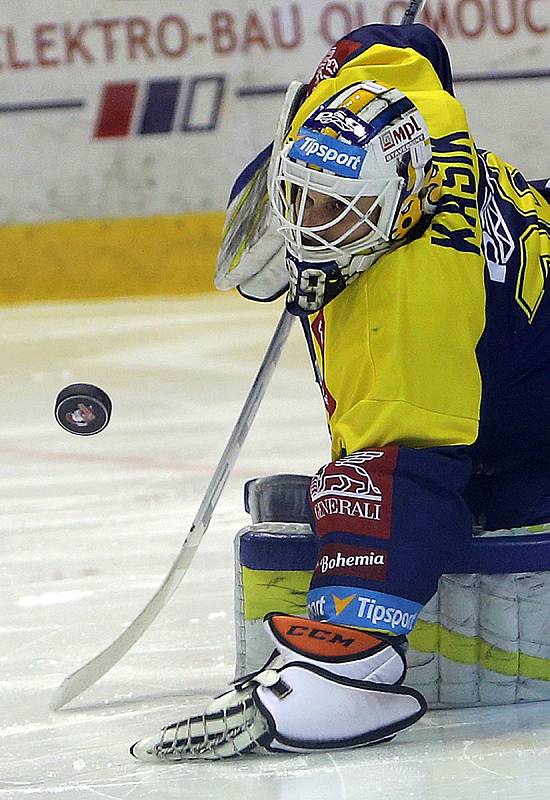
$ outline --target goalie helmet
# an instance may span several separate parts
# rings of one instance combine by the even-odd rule
[[[368,81],[354,84],[334,95],[307,117],[297,132],[291,130],[275,162],[270,183],[270,199],[279,228],[287,242],[287,268],[291,279],[287,307],[294,314],[312,313],[325,306],[384,253],[398,245],[425,215],[434,213],[441,185],[438,169],[433,165],[430,140],[425,121],[416,106],[399,90]],[[305,224],[312,219],[308,209],[313,198],[325,206],[321,224]]]

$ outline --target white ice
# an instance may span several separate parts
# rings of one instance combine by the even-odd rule
[[[433,712],[389,745],[328,755],[252,757],[215,764],[145,765],[130,758],[127,745],[200,708],[232,679],[234,665],[232,538],[248,522],[242,506],[242,484],[248,477],[282,471],[310,473],[328,459],[328,443],[321,403],[296,325],[257,418],[188,575],[154,625],[114,669],[62,711],[53,714],[47,704],[62,679],[110,643],[138,613],[161,582],[185,537],[282,308],[250,304],[236,296],[206,295],[198,298],[9,308],[0,311],[1,364],[0,369],[0,496],[2,616],[0,620],[0,798],[23,800],[30,796],[63,800],[162,800],[170,798],[253,800],[471,800],[475,798],[538,800],[547,796],[550,779],[550,704],[489,709]],[[53,420],[54,397],[64,385],[79,381],[99,384],[112,396],[114,410],[109,428],[88,439],[67,434]]]

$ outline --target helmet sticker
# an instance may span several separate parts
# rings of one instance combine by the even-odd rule
[[[311,93],[316,86],[324,79],[334,77],[337,73],[342,65],[346,62],[353,53],[361,47],[361,43],[350,39],[341,39],[330,49],[320,63],[308,88],[308,93]]]
[[[410,112],[415,111],[415,107],[408,97],[403,96],[392,102],[383,110],[376,114],[369,122],[374,134],[380,132],[389,125],[393,124],[402,117]]]
[[[322,132],[326,127],[332,130],[337,134],[344,135],[353,145],[363,145],[372,136],[372,130],[369,124],[352,112],[344,108],[339,108],[333,109],[321,107],[312,116],[307,119],[305,127]]]
[[[355,178],[360,176],[361,169],[366,156],[366,151],[362,148],[346,144],[329,136],[305,128],[301,128],[298,135],[289,152],[289,157],[313,166],[327,169],[339,176]]]
[[[381,136],[381,144],[386,162],[394,159],[400,156],[405,152],[411,149],[413,145],[423,140],[426,136],[415,114],[409,116],[405,122],[394,126],[388,131]]]

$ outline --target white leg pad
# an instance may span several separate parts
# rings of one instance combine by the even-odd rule
[[[419,692],[401,685],[406,671],[406,663],[401,649],[403,638],[376,636],[364,631],[288,615],[269,614],[264,623],[268,635],[277,649],[263,669],[239,679],[232,690],[215,699],[202,714],[185,719],[164,728],[158,736],[137,742],[131,749],[132,754],[142,760],[181,761],[191,759],[219,759],[255,751],[313,752],[363,746],[389,739],[418,720],[426,711],[426,702]]]
[[[426,708],[422,697],[413,690],[338,677],[312,665],[301,664],[288,664],[278,672],[280,681],[289,689],[282,697],[270,687],[258,686],[254,693],[255,703],[269,724],[271,741],[264,735],[262,742],[267,749],[277,751],[306,752],[363,746],[392,737],[401,730],[411,725],[422,716]]]

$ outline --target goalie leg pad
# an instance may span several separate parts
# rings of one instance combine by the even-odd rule
[[[238,681],[233,689],[214,700],[204,713],[168,726],[157,736],[137,742],[131,749],[132,755],[142,760],[179,761],[193,759],[220,759],[251,752],[290,752],[303,753],[363,746],[387,740],[419,719],[426,712],[426,702],[419,692],[401,685],[406,671],[406,664],[400,648],[403,639],[370,635],[364,631],[272,613],[265,620],[266,632],[278,648],[263,669]]]
[[[254,690],[254,702],[268,722],[270,732],[262,736],[261,742],[269,751],[308,752],[351,748],[386,741],[400,731],[416,722],[426,710],[424,699],[414,690],[395,685],[389,686],[337,676],[327,670],[303,663],[293,663],[283,667],[278,673],[282,692],[260,685]]]

